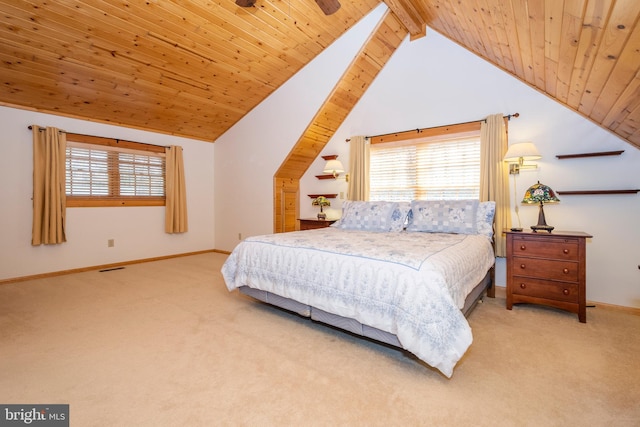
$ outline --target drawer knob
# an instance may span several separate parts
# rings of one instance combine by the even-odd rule
[[[566,296],[569,295],[569,290],[567,289],[563,289],[562,293]]]
[[[526,249],[526,245],[522,244],[520,247],[520,250],[525,250]]]
[[[524,264],[520,264],[520,268],[523,269],[527,268],[526,267],[526,265]]]
[[[569,273],[569,269],[565,268],[564,267],[563,272],[564,274],[568,274]]]
[[[563,253],[566,254],[570,253],[569,252],[569,250],[567,249],[563,249]]]
[[[524,283],[520,283],[520,287],[521,289],[525,289],[526,288],[526,284]]]

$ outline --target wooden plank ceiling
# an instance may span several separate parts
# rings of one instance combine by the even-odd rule
[[[251,8],[241,8],[231,0],[155,0],[141,1],[113,0],[0,0],[0,104],[178,135],[212,142],[381,2],[377,0],[341,0],[341,9],[326,17],[313,0],[257,0]],[[384,0],[414,39],[433,29],[640,148],[640,0]]]

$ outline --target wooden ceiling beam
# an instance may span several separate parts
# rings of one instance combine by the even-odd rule
[[[408,31],[410,35],[411,40],[413,40],[426,36],[426,21],[421,16],[412,2],[407,0],[384,0],[384,2],[388,7],[396,16]]]
[[[287,199],[286,194],[294,194],[301,178],[343,122],[406,36],[407,30],[393,12],[387,11],[369,38],[355,57],[329,95],[275,174],[274,179],[274,232],[292,231],[296,221],[285,220],[294,217],[299,210],[299,199],[294,204],[282,202]],[[290,183],[284,191],[283,182]]]

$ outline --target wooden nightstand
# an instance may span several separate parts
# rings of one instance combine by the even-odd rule
[[[300,225],[300,230],[307,230],[321,228],[328,227],[332,224],[338,220],[336,219],[328,219],[322,220],[315,218],[307,218],[305,219],[299,219]]]
[[[593,236],[583,232],[568,232],[560,231],[551,233],[543,232],[517,232],[505,231],[507,238],[506,242],[507,272],[506,308],[511,310],[513,304],[522,303],[542,304],[577,313],[580,322],[586,323],[586,247],[585,240]]]

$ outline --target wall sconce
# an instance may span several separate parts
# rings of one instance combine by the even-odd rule
[[[333,175],[334,179],[338,177],[339,174],[344,172],[344,167],[340,161],[336,159],[332,159],[334,160],[329,160],[327,161],[323,170],[323,173]]]
[[[536,169],[538,164],[524,164],[524,161],[535,160],[540,159],[541,157],[533,143],[529,142],[512,144],[508,149],[503,160],[510,163],[509,168],[509,173],[514,175],[520,173],[520,169]]]
[[[326,161],[323,171],[323,175],[315,175],[319,179],[329,179],[331,178],[336,179],[340,179],[339,174],[345,172],[344,167],[341,161],[337,160],[338,155],[330,155],[321,157]],[[348,174],[345,174],[344,178],[348,183]]]

